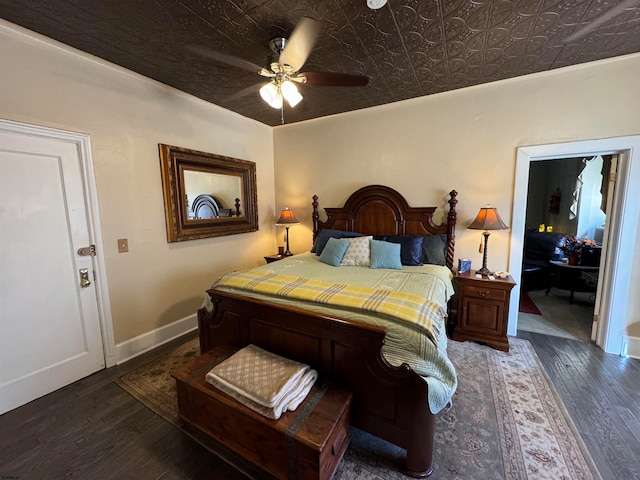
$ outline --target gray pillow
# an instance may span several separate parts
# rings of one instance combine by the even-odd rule
[[[424,264],[431,264],[445,266],[446,264],[446,255],[447,235],[434,235],[430,236],[424,236],[422,244],[422,260]]]

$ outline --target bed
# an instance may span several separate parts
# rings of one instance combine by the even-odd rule
[[[255,344],[275,353],[308,363],[325,376],[350,388],[355,393],[351,413],[353,425],[406,449],[405,473],[414,477],[427,477],[433,470],[434,415],[430,406],[430,389],[426,380],[409,363],[393,366],[382,351],[389,346],[388,325],[367,323],[359,317],[332,307],[328,309],[296,305],[281,299],[268,298],[260,294],[249,294],[218,286],[208,290],[207,305],[198,311],[200,346],[203,353],[219,345],[245,346]],[[312,217],[315,246],[323,231],[333,230],[371,235],[396,235],[437,236],[445,241],[444,262],[447,269],[452,269],[455,239],[457,192],[450,191],[449,210],[444,224],[434,224],[433,217],[436,207],[410,207],[402,195],[389,187],[372,185],[360,189],[351,195],[342,208],[325,208],[327,221],[320,221],[318,197],[314,195]],[[289,269],[297,264],[306,267],[314,262],[314,253],[304,253],[256,269]]]
[[[190,216],[195,219],[205,219],[225,217],[229,217],[233,215],[232,209],[228,208],[222,208],[222,204],[218,198],[208,194],[199,194],[194,200],[191,209],[188,211]],[[240,205],[237,201],[237,207]]]

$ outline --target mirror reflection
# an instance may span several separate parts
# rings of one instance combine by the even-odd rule
[[[186,200],[187,216],[188,221],[208,219],[226,218],[236,216],[241,216],[240,201],[242,197],[242,184],[239,176],[217,174],[193,170],[184,170],[184,180]]]
[[[255,162],[163,144],[159,144],[160,162],[163,186],[167,235],[168,242],[175,242],[258,231],[256,172]]]

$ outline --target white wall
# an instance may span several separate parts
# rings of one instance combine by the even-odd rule
[[[502,218],[509,224],[512,215],[517,147],[640,134],[640,98],[636,81],[640,76],[640,55],[636,54],[411,100],[275,128],[274,133],[276,187],[276,208],[289,205],[303,223],[292,235],[292,251],[300,251],[311,247],[311,224],[309,204],[313,193],[320,195],[320,206],[340,206],[357,187],[373,183],[385,184],[402,192],[412,206],[434,205],[445,209],[448,190],[455,189],[459,192],[456,258],[471,258],[475,267],[480,266],[482,259],[478,249],[481,233],[464,229],[487,202],[497,207]],[[488,267],[495,270],[508,269],[509,232],[494,232],[491,236]],[[639,281],[640,252],[635,251],[634,279]],[[640,311],[640,296],[635,295],[633,308],[629,312]],[[637,313],[632,313],[626,324],[640,321]]]
[[[170,324],[181,318],[193,315],[204,299],[204,292],[217,276],[231,269],[264,263],[262,256],[275,252],[274,225],[274,182],[272,128],[213,105],[35,34],[4,21],[0,22],[0,116],[5,119],[85,133],[91,137],[115,339],[119,343]],[[158,147],[162,143],[253,161],[257,166],[259,224],[259,232],[177,243],[167,243]],[[118,238],[129,238],[129,253],[117,254]]]

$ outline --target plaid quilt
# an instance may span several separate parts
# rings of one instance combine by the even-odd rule
[[[233,272],[220,278],[212,287],[221,286],[263,294],[282,297],[354,310],[364,311],[379,315],[401,322],[412,324],[427,334],[434,344],[439,334],[439,328],[446,313],[440,305],[415,294],[343,284],[338,284],[312,279],[267,272],[254,269],[242,272]]]

